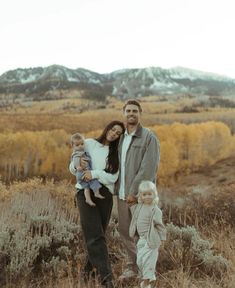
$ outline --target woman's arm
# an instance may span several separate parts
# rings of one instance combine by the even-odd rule
[[[98,170],[99,169],[95,170],[88,170],[84,171],[83,178],[86,181],[90,181],[92,179],[96,179],[101,183],[105,185],[114,184],[117,180],[119,172],[118,172],[114,174],[108,173],[103,170]]]
[[[99,180],[102,184],[112,184],[116,182],[118,178],[119,172],[117,172],[114,174],[109,173],[104,171],[105,170],[91,170],[92,179],[96,179],[95,178]]]
[[[96,179],[101,183],[105,185],[109,185],[115,183],[117,180],[118,176],[118,172],[114,174],[109,173],[104,171],[106,164],[106,160],[108,153],[103,147],[100,143],[93,139],[86,139],[85,142],[85,146],[86,152],[90,154],[93,169],[84,172],[84,181],[88,181],[92,179]]]

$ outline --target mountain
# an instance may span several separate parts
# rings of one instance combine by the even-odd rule
[[[205,95],[221,96],[224,95],[235,95],[235,80],[227,77],[180,67],[169,69],[165,69],[153,67],[142,69],[134,69],[118,71],[111,73],[113,81],[113,94],[121,97],[123,95],[133,95],[138,96],[158,94],[156,95],[182,94]]]
[[[40,67],[35,68],[11,70],[5,73],[0,76],[0,95],[16,95],[20,95],[24,98],[36,100],[41,100],[47,97],[54,97],[52,91],[76,89],[85,92],[90,93],[95,96],[97,93],[104,96],[111,94],[121,99],[132,97],[138,97],[152,95],[164,95],[187,94],[198,95],[221,96],[235,96],[235,79],[229,78],[225,76],[195,70],[181,67],[177,67],[169,69],[165,69],[158,67],[151,67],[140,69],[126,69],[120,70],[107,74],[101,74],[81,68],[77,69],[70,69],[63,66],[53,65],[44,68]]]

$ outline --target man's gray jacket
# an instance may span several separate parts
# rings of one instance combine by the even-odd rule
[[[146,180],[151,181],[155,183],[156,179],[156,174],[158,167],[160,159],[160,146],[159,141],[157,137],[153,132],[139,124],[133,136],[129,147],[127,151],[125,165],[125,196],[132,195],[136,196],[138,192],[138,188],[141,181]],[[115,186],[115,194],[118,194],[120,186],[121,174],[121,160],[122,146],[124,135],[122,135],[120,139],[119,146],[119,177]]]

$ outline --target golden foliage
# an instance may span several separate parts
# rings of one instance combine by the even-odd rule
[[[231,135],[229,128],[225,124],[218,122],[205,122],[207,123],[185,125],[185,124],[175,123],[171,125],[154,126],[150,128],[158,135],[161,145],[161,159],[160,168],[158,174],[158,180],[160,184],[168,185],[180,173],[187,174],[200,168],[212,164],[233,154],[235,149],[235,137]],[[3,182],[8,182],[17,179],[23,179],[29,177],[40,176],[61,179],[74,179],[68,171],[68,165],[70,160],[71,148],[69,144],[70,135],[63,130],[53,130],[51,131],[40,131],[34,132],[28,131],[13,133],[4,133],[0,134],[0,171]],[[85,137],[96,137],[101,133],[101,129],[85,134]]]
[[[228,157],[234,153],[235,145],[235,137],[231,135],[230,129],[225,124],[218,122],[205,122],[207,123],[185,125],[185,124],[176,123],[172,125],[152,126],[153,131],[155,131],[159,137],[161,145],[161,162],[158,174],[158,179],[161,184],[167,184],[179,173],[185,173],[187,174],[200,168],[206,166],[211,165],[220,160]]]
[[[19,179],[27,177],[39,176],[41,175],[53,177],[64,177],[66,174],[69,161],[70,150],[67,144],[68,135],[62,130],[54,130],[52,131],[31,132],[29,131],[25,132],[9,133],[0,134],[0,169],[2,177],[2,180],[7,182],[15,179]]]

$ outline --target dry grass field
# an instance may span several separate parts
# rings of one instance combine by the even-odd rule
[[[170,288],[233,288],[235,279],[235,233],[234,229],[235,203],[235,185],[234,176],[231,170],[235,165],[235,158],[230,158],[222,161],[210,167],[206,172],[202,169],[197,172],[181,178],[173,185],[167,188],[163,186],[159,187],[161,206],[168,233],[168,238],[161,249],[157,268],[158,274],[157,287]],[[40,179],[33,179],[26,182],[15,183],[8,187],[2,185],[0,189],[1,205],[1,224],[0,243],[1,247],[0,262],[2,269],[0,280],[1,287],[33,287],[51,287],[68,288],[99,287],[98,281],[91,282],[86,285],[80,275],[85,255],[81,232],[79,225],[79,215],[73,203],[73,185],[67,182],[54,183],[50,181],[43,184]],[[125,254],[118,233],[118,225],[114,208],[112,219],[107,235],[110,254],[116,287],[139,287],[138,280],[133,279],[125,283],[120,283],[117,279],[125,263]]]
[[[106,123],[114,119],[122,120],[122,110],[123,102],[117,100],[109,97],[105,103],[76,98],[51,101],[44,101],[24,103],[18,107],[16,104],[9,108],[5,109],[0,107],[0,132],[7,131],[45,131],[55,129],[62,129],[69,133],[73,133],[77,131],[84,133],[97,130],[103,128]],[[199,123],[209,121],[219,121],[225,123],[235,135],[235,108],[226,108],[197,106],[197,113],[193,109],[194,100],[190,98],[174,99],[162,102],[160,97],[147,97],[142,99],[143,112],[142,119],[143,125],[150,126],[165,124],[170,124],[177,122],[188,124],[193,123]],[[188,108],[187,113],[185,113],[185,107]]]
[[[0,194],[0,287],[7,288],[87,288],[100,287],[97,279],[85,285],[81,276],[81,270],[84,262],[85,252],[79,222],[79,214],[74,204],[74,179],[69,176],[67,169],[70,152],[68,141],[70,134],[79,131],[90,137],[96,136],[106,123],[114,119],[123,120],[121,111],[123,103],[112,98],[107,99],[107,103],[103,103],[71,97],[67,99],[16,104],[10,107],[0,109],[0,171],[1,175]],[[157,269],[158,275],[156,287],[167,288],[235,288],[235,164],[235,109],[214,107],[196,106],[197,112],[189,110],[195,107],[194,99],[184,97],[168,101],[156,96],[143,98],[143,124],[153,129],[160,136],[162,153],[158,190],[160,194],[160,204],[163,211],[164,221],[167,226],[167,240],[161,248]],[[119,237],[115,204],[107,236],[116,288],[139,288],[138,278],[126,283],[120,283],[117,279],[125,264],[126,256]],[[24,181],[12,181],[20,175]]]

